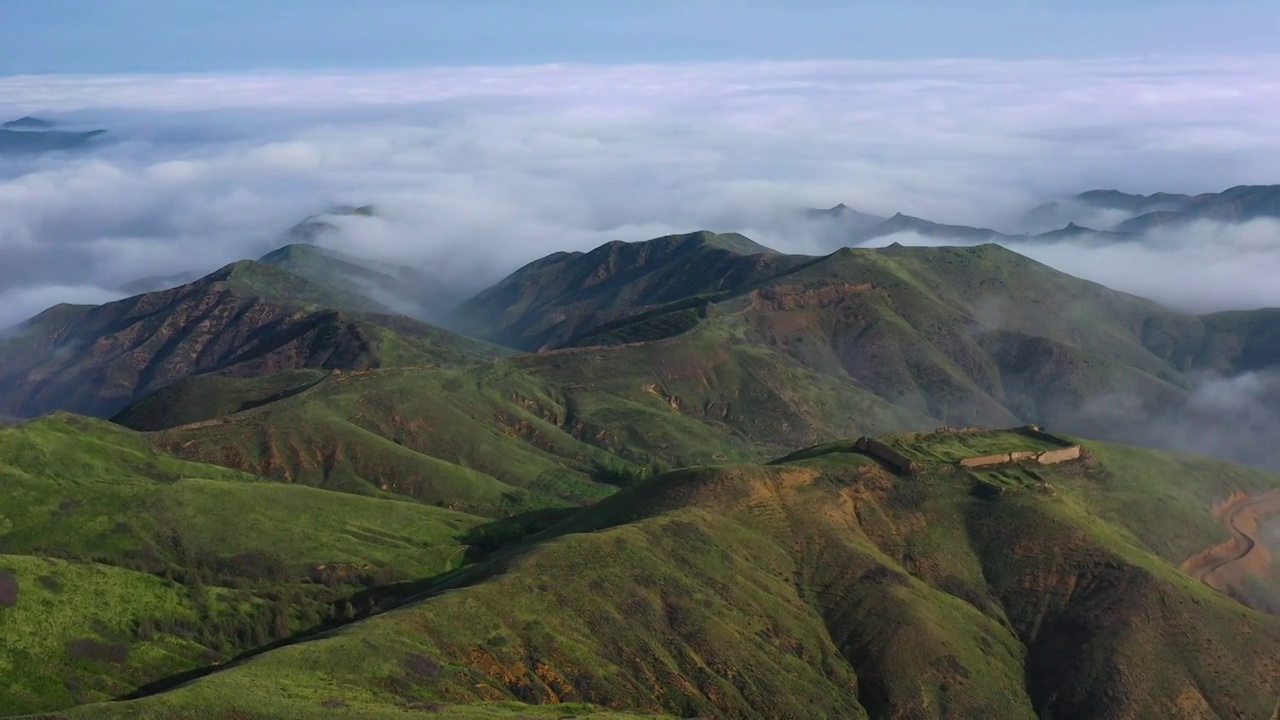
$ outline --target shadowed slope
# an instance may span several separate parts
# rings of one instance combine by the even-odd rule
[[[670,236],[639,243],[610,242],[588,253],[557,253],[530,264],[463,304],[455,314],[456,324],[472,329],[479,337],[526,350],[560,346],[603,325],[676,300],[725,292],[746,287],[810,260],[806,258],[780,255],[737,234],[720,235],[704,232]]]

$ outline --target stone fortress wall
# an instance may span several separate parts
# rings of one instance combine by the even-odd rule
[[[1013,463],[1034,462],[1043,465],[1052,465],[1079,459],[1083,453],[1082,447],[1067,440],[1043,431],[1039,426],[1030,425],[1017,430],[1022,434],[1059,446],[1058,448],[1044,451],[1023,451],[995,454],[965,458],[957,462],[962,468],[980,468]],[[941,431],[958,432],[972,432],[975,430],[967,428],[957,430],[945,428]]]
[[[1054,449],[1039,451],[1018,451],[963,458],[956,464],[965,468],[982,468],[1015,463],[1034,462],[1043,465],[1052,465],[1079,459],[1083,456],[1083,448],[1063,438],[1044,432],[1039,426],[1031,425],[1019,428],[1015,432],[1058,446]],[[855,443],[856,449],[886,465],[896,472],[909,475],[920,471],[924,467],[883,442],[869,437],[861,437]],[[962,428],[942,427],[930,434],[971,434],[992,432],[990,428],[967,427]]]
[[[867,437],[861,437],[856,441],[855,446],[858,450],[888,465],[897,472],[911,474],[920,470],[920,465],[900,453],[881,441]]]

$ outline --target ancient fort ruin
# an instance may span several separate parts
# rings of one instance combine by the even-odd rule
[[[872,457],[889,466],[895,471],[906,474],[910,474],[920,471],[923,467],[918,463],[911,460],[882,441],[867,437],[861,437],[855,443],[855,448],[859,451]]]
[[[1046,450],[1013,451],[967,457],[955,461],[955,465],[968,469],[991,468],[1010,464],[1033,463],[1041,465],[1054,465],[1080,459],[1084,452],[1081,446],[1061,437],[1044,432],[1039,426],[1030,425],[1011,431],[1053,446]],[[868,437],[861,437],[855,443],[856,450],[877,460],[900,474],[913,474],[922,470],[924,465],[913,460],[884,442]],[[944,435],[990,433],[990,428],[963,428],[943,427],[924,437]]]
[[[1026,451],[1003,453],[966,458],[959,461],[958,465],[968,468],[979,468],[1013,463],[1034,462],[1043,465],[1050,465],[1080,459],[1082,452],[1082,448],[1076,445],[1058,449],[1038,452]]]

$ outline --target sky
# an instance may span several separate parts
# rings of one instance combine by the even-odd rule
[[[0,0],[0,74],[225,72],[267,68],[297,70],[415,67],[430,65],[516,65],[554,63],[650,63],[802,59],[1037,58],[1088,58],[1145,55],[1245,54],[1271,52],[1280,33],[1280,11],[1273,0],[970,0],[963,2],[940,0],[571,0],[31,0]]]

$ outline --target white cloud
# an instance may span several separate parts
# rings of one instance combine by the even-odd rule
[[[55,305],[64,303],[75,304],[99,304],[119,299],[122,293],[92,286],[50,286],[6,290],[0,291],[0,335],[23,320],[31,317]]]
[[[44,114],[76,124],[107,126],[117,141],[87,155],[17,159],[0,166],[0,288],[113,287],[139,276],[202,269],[265,251],[295,221],[333,202],[376,203],[385,213],[378,221],[353,220],[340,240],[348,251],[443,267],[466,285],[477,286],[545,253],[698,228],[757,230],[762,241],[783,249],[816,250],[798,231],[772,232],[781,207],[848,205],[887,216],[899,210],[943,222],[996,226],[1042,199],[1098,186],[1140,191],[1198,192],[1279,180],[1280,139],[1273,127],[1280,100],[1280,58],[1165,59],[1072,62],[973,61],[758,63],[658,66],[451,68],[362,73],[0,78],[0,115]],[[1156,249],[1051,246],[1026,251],[1053,265],[1117,287],[1200,308],[1280,305],[1280,290],[1263,279],[1280,264],[1272,229],[1260,226],[1233,230],[1195,229]],[[1231,273],[1254,270],[1255,282],[1239,282]]]
[[[1122,242],[1096,246],[1085,246],[1069,242],[1044,245],[1014,243],[1010,245],[1013,249],[1065,272],[1159,301],[1170,306],[1193,312],[1280,306],[1280,286],[1269,278],[1280,277],[1280,220],[1256,220],[1247,223],[1227,225],[1209,222],[1199,222],[1175,228],[1154,231],[1138,242]]]

